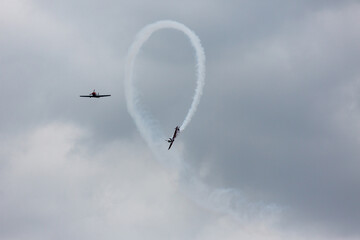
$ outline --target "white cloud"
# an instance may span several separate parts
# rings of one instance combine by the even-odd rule
[[[172,178],[154,159],[152,155],[139,139],[117,140],[106,146],[101,147],[97,153],[90,155],[89,150],[83,142],[92,137],[87,130],[74,125],[61,123],[53,123],[20,135],[1,143],[5,148],[1,151],[2,161],[0,188],[0,210],[2,214],[0,235],[2,239],[103,239],[194,239],[201,240],[222,239],[226,240],[239,239],[251,239],[255,240],[266,239],[300,239],[299,234],[283,231],[273,222],[260,218],[239,222],[229,216],[215,214],[200,208],[183,195]],[[306,239],[323,239],[306,236]]]
[[[7,149],[1,152],[2,162],[0,191],[1,195],[0,207],[2,214],[0,235],[2,239],[11,239],[26,236],[26,239],[46,239],[63,236],[69,239],[87,238],[92,239],[111,239],[115,236],[130,239],[137,239],[145,237],[156,238],[164,233],[172,235],[171,231],[181,231],[185,225],[182,221],[198,211],[193,205],[187,206],[189,201],[180,195],[173,180],[156,162],[152,161],[152,156],[143,145],[142,141],[136,140],[128,141],[122,140],[116,141],[101,149],[98,153],[91,155],[87,154],[90,150],[80,143],[90,137],[85,130],[73,125],[54,123],[20,135],[1,144]]]

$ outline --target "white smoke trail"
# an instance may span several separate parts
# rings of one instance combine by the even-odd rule
[[[251,212],[264,212],[270,210],[269,206],[263,207],[257,204],[252,204],[245,201],[238,191],[231,189],[224,189],[212,190],[196,177],[191,170],[183,160],[180,154],[174,149],[168,151],[164,142],[165,136],[152,118],[145,112],[141,106],[139,97],[133,82],[133,74],[136,57],[142,46],[149,38],[156,31],[169,28],[181,31],[188,37],[196,53],[197,79],[197,84],[191,106],[180,128],[182,132],[191,120],[198,106],[204,85],[205,75],[205,56],[204,51],[199,39],[196,34],[183,24],[169,20],[155,22],[155,23],[146,26],[138,33],[128,52],[125,71],[125,93],[128,110],[134,120],[139,131],[143,138],[144,138],[159,162],[175,172],[178,177],[178,181],[182,190],[191,198],[203,207],[231,215],[238,219],[242,219]]]
[[[194,97],[190,108],[181,126],[180,127],[180,131],[183,131],[191,120],[191,119],[196,111],[198,105],[202,94],[205,81],[205,54],[202,46],[198,37],[194,32],[184,25],[180,23],[173,21],[167,20],[165,21],[159,21],[152,24],[148,25],[141,30],[137,35],[136,39],[129,49],[128,58],[125,76],[126,97],[129,111],[132,117],[135,119],[135,106],[133,105],[136,99],[136,95],[132,83],[133,69],[136,56],[143,45],[153,33],[161,29],[169,28],[181,31],[188,37],[195,51],[196,55],[197,77],[197,85],[195,91]]]

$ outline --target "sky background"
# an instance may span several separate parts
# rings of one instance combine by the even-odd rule
[[[0,111],[0,240],[21,239],[194,239],[198,240],[233,239],[312,239],[349,240],[360,239],[360,107],[359,103],[360,79],[360,1],[255,0],[226,1],[196,1],[94,0],[90,1],[0,0]],[[234,188],[250,203],[276,206],[281,210],[275,215],[255,211],[239,219],[230,215],[206,208],[195,202],[181,189],[168,169],[158,162],[140,135],[127,111],[123,83],[127,51],[139,30],[147,24],[164,19],[176,20],[194,30],[202,42],[206,56],[206,81],[203,96],[195,116],[172,148],[180,152],[196,177],[214,189]],[[170,136],[175,126],[181,124],[191,103],[196,80],[194,54],[186,35],[176,30],[162,30],[154,34],[144,46],[136,63],[135,80],[146,108],[157,120],[163,131]],[[101,94],[111,94],[111,98],[87,99],[78,96],[89,93],[94,89]]]

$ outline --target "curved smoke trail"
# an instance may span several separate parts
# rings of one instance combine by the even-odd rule
[[[165,136],[152,118],[146,112],[141,106],[139,95],[133,83],[133,74],[136,57],[143,45],[153,33],[159,30],[168,28],[178,30],[184,33],[189,39],[196,53],[197,79],[197,84],[191,106],[180,128],[182,132],[191,120],[198,106],[204,85],[205,75],[205,56],[203,48],[197,35],[183,24],[169,20],[155,22],[155,23],[146,26],[138,33],[128,52],[125,71],[125,93],[128,110],[134,120],[139,131],[155,155],[158,161],[169,169],[173,170],[178,179],[179,187],[192,199],[200,205],[209,209],[225,213],[234,216],[239,219],[247,218],[255,212],[264,212],[263,210],[270,210],[267,205],[265,209],[261,204],[255,204],[247,202],[239,192],[233,189],[211,189],[198,179],[192,171],[183,160],[181,155],[174,149],[169,152],[164,144]]]
[[[180,127],[180,131],[183,131],[186,127],[195,113],[201,97],[205,81],[205,54],[203,48],[197,35],[187,27],[180,23],[173,21],[168,20],[166,21],[160,21],[146,26],[138,33],[136,38],[129,50],[126,71],[125,79],[126,95],[128,107],[130,113],[133,118],[136,119],[136,112],[134,111],[136,107],[134,104],[136,95],[134,93],[134,88],[132,84],[133,69],[136,57],[143,44],[146,42],[153,33],[161,29],[169,28],[178,30],[183,32],[189,39],[194,49],[196,54],[197,78],[197,84],[192,104],[181,126]]]

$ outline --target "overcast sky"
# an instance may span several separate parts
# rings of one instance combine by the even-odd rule
[[[72,1],[22,0],[0,0],[0,111],[0,239],[157,239],[227,240],[232,239],[306,239],[317,240],[360,239],[360,67],[360,1],[256,0],[207,1],[83,0]],[[234,189],[249,205],[277,206],[276,214],[259,211],[248,211],[239,218],[201,205],[185,192],[168,169],[160,163],[142,138],[127,110],[124,93],[124,66],[128,49],[140,29],[150,23],[165,19],[176,20],[194,30],[201,40],[206,54],[206,82],[199,108],[191,122],[174,144],[172,150],[180,152],[194,176],[213,189]],[[181,124],[191,103],[196,81],[194,53],[186,35],[176,30],[163,30],[154,34],[144,46],[136,63],[135,80],[146,108],[170,137],[175,126]],[[80,98],[79,95],[90,93],[94,89],[101,94],[112,94],[110,98],[94,99]]]

